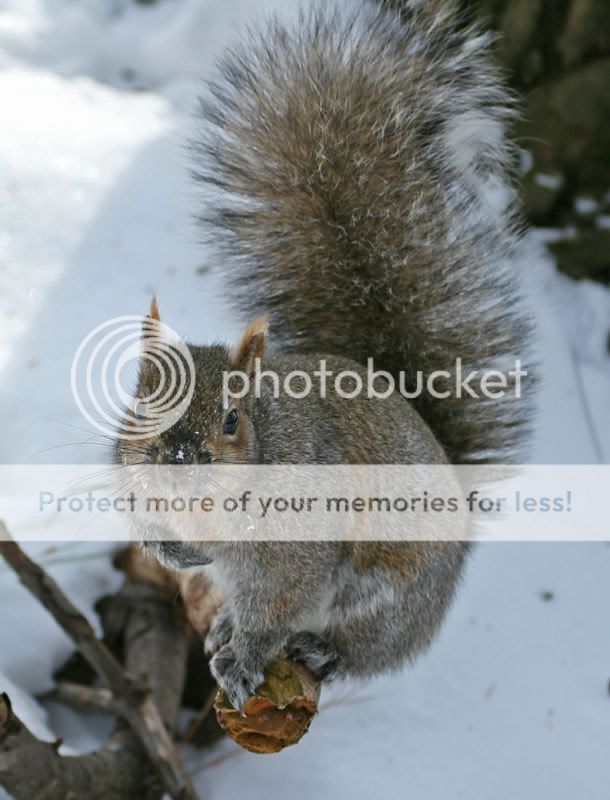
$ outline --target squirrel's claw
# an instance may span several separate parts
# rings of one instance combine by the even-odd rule
[[[231,641],[233,633],[233,621],[231,612],[227,606],[223,605],[216,615],[204,640],[204,650],[206,655],[210,658]]]
[[[231,645],[224,645],[210,661],[210,671],[220,687],[225,693],[229,701],[234,708],[241,710],[246,701],[253,695],[264,680],[264,673],[260,670],[241,661]]]

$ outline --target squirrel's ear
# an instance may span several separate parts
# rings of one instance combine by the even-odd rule
[[[255,359],[264,357],[266,347],[268,326],[268,316],[265,314],[257,318],[249,324],[242,335],[233,355],[232,361],[235,368],[251,376],[254,372],[255,368]]]
[[[151,299],[150,306],[148,313],[144,318],[142,326],[142,346],[144,350],[151,339],[156,339],[158,340],[161,334],[161,322],[158,305],[155,294],[153,294]]]
[[[152,320],[160,322],[160,317],[159,310],[157,302],[156,296],[153,292],[151,299],[150,308],[148,313],[148,317]]]

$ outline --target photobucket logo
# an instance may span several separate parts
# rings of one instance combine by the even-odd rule
[[[185,413],[193,397],[195,369],[190,351],[174,330],[160,321],[136,315],[109,319],[92,330],[80,344],[73,358],[71,369],[71,386],[73,397],[84,418],[100,433],[116,437],[140,440],[159,434],[168,429]],[[142,385],[145,391],[134,394],[139,368],[150,377]],[[121,425],[127,414],[128,424]]]
[[[262,369],[260,358],[255,359],[255,368],[253,376],[241,371],[225,371],[223,378],[223,397],[225,408],[231,407],[231,400],[243,398],[252,391],[257,398],[261,397],[263,390],[263,382],[270,386],[273,397],[278,398],[282,392],[293,399],[301,399],[316,391],[321,398],[327,398],[329,387],[333,394],[345,399],[353,399],[364,394],[368,399],[385,399],[397,391],[407,399],[412,400],[425,394],[436,399],[442,399],[470,397],[476,399],[499,399],[512,393],[517,399],[521,397],[522,379],[529,373],[522,369],[522,362],[517,359],[511,369],[504,371],[497,369],[468,369],[458,356],[451,370],[437,370],[426,375],[421,370],[407,376],[404,371],[399,372],[397,378],[387,371],[375,369],[374,360],[369,357],[365,376],[354,370],[346,370],[336,373],[328,369],[326,359],[320,360],[318,368],[310,373],[302,370],[294,370],[282,375],[270,369]]]

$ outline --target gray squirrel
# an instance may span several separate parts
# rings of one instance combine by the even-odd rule
[[[276,464],[500,464],[519,459],[531,422],[531,391],[494,398],[422,395],[411,402],[396,392],[385,399],[309,394],[305,399],[251,393],[225,408],[222,375],[237,368],[250,375],[257,360],[281,377],[295,369],[314,372],[323,354],[332,369],[364,372],[367,360],[412,385],[418,372],[444,371],[449,381],[459,356],[466,367],[498,369],[520,357],[526,365],[532,326],[520,303],[516,262],[519,250],[519,220],[513,210],[493,211],[485,201],[485,186],[507,183],[512,154],[503,132],[512,115],[512,102],[489,55],[490,36],[460,21],[448,3],[357,1],[352,11],[317,7],[301,14],[293,28],[273,19],[226,53],[200,104],[204,130],[194,146],[196,180],[213,191],[200,216],[204,230],[222,255],[235,307],[251,319],[236,348],[189,345],[196,368],[196,390],[187,412],[173,427],[133,450],[125,438],[117,439],[115,457],[118,464],[149,463],[206,462]],[[204,642],[213,675],[237,709],[261,684],[267,665],[282,653],[305,664],[321,679],[372,675],[408,663],[432,641],[452,600],[469,550],[466,542],[298,542],[148,543],[162,562],[175,569],[203,569],[220,587],[225,600]],[[143,361],[138,381],[141,392],[151,378]],[[154,303],[150,318],[160,318]]]

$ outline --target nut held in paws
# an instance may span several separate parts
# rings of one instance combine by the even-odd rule
[[[247,700],[241,712],[233,708],[222,691],[218,692],[215,703],[215,708],[218,721],[229,737],[249,752],[265,754],[275,753],[298,742],[307,731],[313,718],[317,711],[320,692],[320,686],[310,671],[303,666],[292,661],[280,660],[271,665],[267,671],[265,682],[260,686],[255,695]]]

